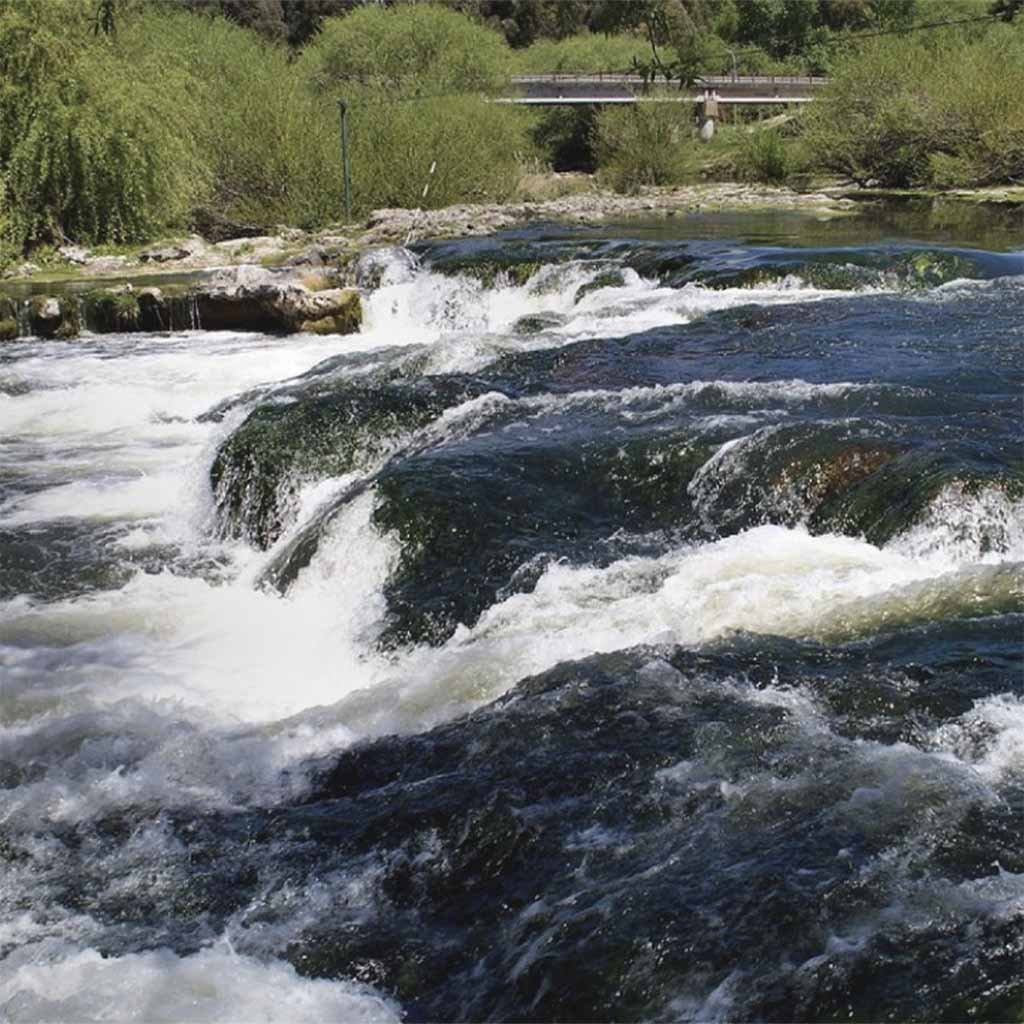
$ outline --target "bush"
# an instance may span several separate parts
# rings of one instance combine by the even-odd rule
[[[603,109],[596,118],[593,139],[593,145],[600,181],[621,192],[636,192],[640,187],[678,184],[688,176],[696,157],[690,138],[689,106],[672,103],[650,103],[621,108],[611,107]]]
[[[203,205],[229,223],[267,228],[282,223],[308,228],[338,217],[343,207],[337,107],[314,95],[282,47],[267,43],[251,31],[214,16],[185,13],[150,12],[132,22],[122,33],[122,44],[167,63],[179,55],[186,59],[193,78],[190,87],[198,108],[191,129],[207,165],[211,183]]]
[[[406,96],[489,93],[503,89],[507,82],[511,53],[500,35],[457,12],[436,4],[418,4],[393,8],[364,7],[344,17],[326,20],[319,36],[299,60],[305,74],[319,91],[338,95],[338,90],[363,85]]]
[[[36,0],[21,0],[0,8],[0,47],[4,84],[0,92],[0,170],[4,175],[9,206],[5,227],[8,240],[21,247],[35,241],[67,237],[86,242],[121,242],[145,237],[161,225],[181,223],[206,182],[201,156],[190,129],[196,112],[181,61],[123,60],[106,37],[90,39],[81,4],[54,5]],[[88,44],[70,48],[67,33],[84,31]]]
[[[316,93],[326,98],[342,96],[348,101],[354,206],[361,212],[380,206],[435,207],[472,199],[502,200],[513,193],[519,176],[519,162],[531,148],[528,135],[531,116],[511,107],[486,103],[479,94],[501,90],[506,86],[510,55],[503,38],[452,10],[430,4],[394,8],[363,8],[344,18],[328,20],[319,38],[295,66]]]
[[[513,193],[520,173],[520,162],[528,149],[528,115],[512,107],[489,104],[479,97],[445,97],[398,102],[367,91],[350,104],[350,132],[354,202],[361,211],[376,207],[417,207],[434,208],[469,200],[503,201]],[[426,198],[422,194],[426,184],[430,185]]]
[[[736,161],[736,174],[744,180],[782,184],[794,174],[804,171],[807,167],[803,139],[787,137],[783,130],[775,127],[763,127],[746,133]]]
[[[590,72],[628,72],[636,60],[645,61],[650,60],[650,48],[646,41],[637,37],[624,35],[582,34],[559,40],[543,39],[514,54],[514,70],[519,74]]]
[[[1024,175],[1024,105],[1019,94],[1024,77],[1024,37],[1011,26],[997,26],[975,40],[948,31],[923,41],[911,37],[880,41],[839,63],[829,87],[804,115],[807,143],[820,164],[863,184],[871,180],[888,187],[940,186],[975,186],[1020,180]]]

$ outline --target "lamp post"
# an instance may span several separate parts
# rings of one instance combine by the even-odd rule
[[[737,80],[737,60],[735,51],[730,48],[726,47],[725,48],[731,57],[732,63],[732,78],[734,82]]]
[[[347,101],[339,97],[338,101],[340,116],[340,133],[343,170],[344,198],[346,222],[351,222],[351,182],[348,149]]]

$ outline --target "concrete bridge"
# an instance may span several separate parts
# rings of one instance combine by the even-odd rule
[[[512,82],[517,91],[515,95],[502,98],[499,102],[530,106],[631,104],[653,102],[676,102],[698,104],[701,124],[700,137],[706,141],[713,138],[722,105],[790,105],[810,102],[827,80],[819,76],[703,76],[690,86],[666,82],[653,82],[641,76],[612,73],[591,74],[556,74],[515,76]]]
[[[640,76],[615,73],[553,74],[515,76],[512,81],[516,92],[501,101],[518,105],[549,105],[630,104],[642,102],[679,102],[702,103],[706,106],[732,104],[766,104],[785,105],[809,102],[828,79],[809,76],[704,76],[692,86],[682,88],[678,83],[652,82]]]

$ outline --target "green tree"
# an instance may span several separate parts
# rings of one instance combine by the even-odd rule
[[[319,91],[336,94],[340,88],[358,85],[390,90],[393,94],[407,96],[494,92],[506,86],[510,65],[510,52],[499,34],[452,9],[430,4],[416,4],[390,8],[364,7],[345,17],[329,19],[300,60],[302,71]]]

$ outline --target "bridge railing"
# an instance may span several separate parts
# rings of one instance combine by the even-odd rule
[[[602,83],[630,85],[665,84],[678,84],[677,82],[646,78],[642,76],[618,72],[591,72],[569,73],[562,72],[549,74],[512,75],[512,84],[539,84]],[[734,84],[739,85],[760,85],[764,86],[789,85],[816,87],[824,86],[828,81],[826,77],[816,76],[774,75],[770,76],[736,76],[728,75],[716,76],[706,75],[698,78],[696,82],[703,85],[714,86]]]

